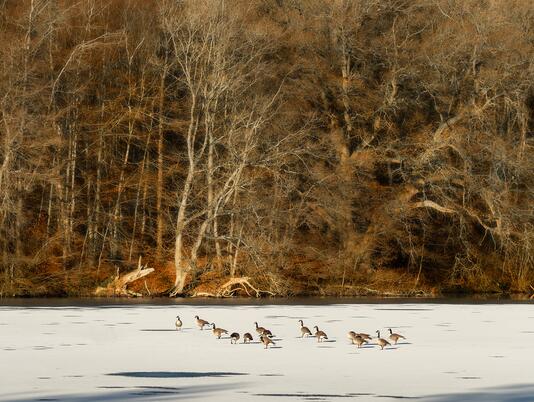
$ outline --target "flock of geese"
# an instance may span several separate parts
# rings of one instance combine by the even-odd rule
[[[298,320],[300,327],[301,338],[308,337],[316,337],[318,343],[328,339],[327,334],[315,325],[313,334],[308,327],[304,325],[303,320]],[[275,345],[272,339],[274,336],[270,330],[259,325],[255,321],[255,330],[259,337],[260,342],[264,345],[266,350],[271,345]],[[229,332],[225,329],[217,327],[215,323],[202,319],[197,315],[195,318],[197,326],[202,330],[206,327],[211,326],[212,333],[219,339]],[[350,342],[360,348],[374,339],[369,334],[350,331],[347,334]],[[376,332],[377,336],[375,342],[382,350],[387,346],[392,346],[389,341],[381,337],[379,329]],[[394,332],[389,328],[389,335],[388,339],[395,344],[401,339],[406,339],[404,336]],[[237,344],[241,338],[240,334],[236,332],[231,332],[230,339],[232,344]],[[247,332],[242,335],[243,343],[248,343],[254,340],[251,333]],[[181,330],[183,325],[179,316],[177,316],[175,323],[176,330]]]

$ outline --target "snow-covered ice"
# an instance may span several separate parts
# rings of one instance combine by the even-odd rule
[[[123,305],[40,307],[0,306],[0,401],[108,401],[136,400],[277,401],[317,401],[358,400],[395,401],[399,399],[416,399],[426,401],[534,401],[534,306],[530,304],[477,304],[388,303],[380,304],[274,305],[180,305]],[[347,331],[352,330],[372,334],[379,328],[384,339],[389,327],[408,338],[382,351],[374,344],[358,349],[347,340]],[[251,332],[255,343],[231,345],[229,337],[217,340],[210,330],[199,330],[195,324],[195,314],[231,332]],[[300,339],[299,318],[311,329],[315,324],[327,333],[329,339],[319,344],[315,338]],[[258,341],[254,327],[254,320],[275,334],[275,346],[267,350]],[[183,320],[183,329],[176,332],[174,323],[177,315]]]

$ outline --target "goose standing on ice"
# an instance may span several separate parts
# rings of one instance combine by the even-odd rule
[[[299,320],[299,322],[301,326],[300,330],[301,332],[301,337],[302,339],[305,335],[307,337],[312,335],[312,334],[308,327],[304,326],[303,321],[301,320]]]
[[[240,334],[235,332],[230,335],[231,341],[231,343],[236,344],[237,344],[237,342],[240,338]]]
[[[212,331],[215,336],[219,339],[220,339],[223,334],[227,334],[229,332],[226,330],[221,328],[217,328],[215,323],[212,323]]]
[[[377,335],[377,343],[381,348],[381,350],[383,350],[385,346],[389,345],[390,346],[392,345],[386,340],[380,337],[380,331],[378,330],[376,331]]]
[[[369,342],[363,338],[363,337],[358,334],[356,334],[352,340],[352,343],[357,345],[358,348],[362,348],[361,347],[364,343],[366,344]]]
[[[272,338],[274,337],[274,336],[270,330],[266,329],[264,330],[262,335]]]
[[[324,338],[325,339],[329,339],[328,338],[325,332],[320,330],[319,330],[318,326],[315,326],[314,328],[316,332],[315,332],[314,336],[317,337],[318,342],[322,342]]]
[[[262,335],[260,337],[260,341],[265,345],[265,349],[267,349],[269,344],[275,345],[275,344],[269,337]]]
[[[247,343],[253,341],[253,338],[251,334],[247,332],[243,336],[243,343]]]
[[[260,335],[263,335],[264,331],[265,331],[267,330],[263,327],[258,326],[258,323],[256,322],[254,322],[256,329],[255,328],[256,332]]]
[[[176,320],[175,324],[176,330],[181,330],[182,326],[183,325],[181,320],[179,316],[176,316]]]
[[[389,339],[393,341],[395,345],[398,341],[400,339],[406,339],[405,337],[399,334],[395,333],[392,332],[391,328],[389,328],[389,332],[390,334]]]
[[[208,321],[202,319],[197,315],[196,317],[195,315],[196,322],[200,329],[203,330],[204,326],[210,325]]]
[[[363,343],[369,343],[360,335],[362,334],[357,333],[354,331],[349,331],[348,336],[348,337],[352,344],[357,344],[359,349]]]

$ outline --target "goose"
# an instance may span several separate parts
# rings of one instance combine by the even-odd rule
[[[235,332],[230,335],[231,341],[231,343],[236,344],[237,344],[237,342],[240,338],[240,334]]]
[[[260,337],[260,341],[265,345],[265,349],[267,349],[269,344],[275,345],[275,344],[269,337],[262,335]]]
[[[203,327],[209,325],[210,325],[208,321],[202,319],[197,315],[196,317],[195,315],[196,322],[200,329],[203,330]]]
[[[253,341],[253,338],[251,334],[247,332],[243,336],[243,343],[245,343]]]
[[[395,345],[398,341],[400,339],[406,339],[405,337],[399,334],[395,333],[392,332],[391,328],[389,328],[389,332],[390,334],[389,339],[393,341]]]
[[[366,343],[367,345],[368,341],[364,339],[364,338],[357,334],[356,334],[354,338],[352,340],[353,344],[356,344],[359,349],[364,343]]]
[[[360,336],[365,340],[371,340],[372,338],[369,334],[363,333],[357,333],[355,334]]]
[[[351,341],[352,344],[355,344],[359,346],[360,348],[363,343],[368,343],[366,339],[360,334],[355,332],[356,331],[349,331],[348,336],[348,337]]]
[[[217,328],[215,323],[212,323],[212,331],[215,336],[219,339],[220,339],[223,334],[227,334],[229,332],[226,330],[221,328]]]
[[[179,316],[176,316],[176,320],[175,324],[176,330],[181,330],[182,325],[183,325],[181,320]]]
[[[386,340],[380,337],[380,331],[378,330],[376,331],[377,335],[377,343],[381,348],[381,350],[383,350],[385,346],[389,345],[390,346],[392,345]]]
[[[263,327],[258,326],[258,323],[256,322],[254,323],[256,327],[256,331],[259,335],[263,335],[263,334],[266,329]]]
[[[274,337],[274,336],[270,330],[266,329],[264,330],[262,335],[272,338]]]
[[[300,330],[301,332],[301,337],[302,339],[305,335],[307,337],[312,335],[312,334],[308,327],[304,326],[303,321],[301,320],[299,320],[299,322],[301,326]]]
[[[328,338],[325,332],[319,330],[318,326],[316,326],[314,327],[315,331],[316,331],[314,336],[317,337],[318,342],[322,342],[323,339],[328,339]]]

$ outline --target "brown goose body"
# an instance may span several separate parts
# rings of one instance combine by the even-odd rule
[[[260,337],[260,341],[265,345],[265,349],[267,349],[269,344],[275,345],[275,343],[267,336],[261,335]]]
[[[221,328],[217,328],[215,323],[212,323],[212,331],[215,336],[219,339],[220,339],[223,334],[227,334],[229,332],[226,330]]]
[[[390,334],[389,339],[393,341],[395,345],[398,341],[400,339],[406,339],[405,337],[399,334],[395,333],[392,332],[391,327],[389,330]]]
[[[178,317],[177,315],[175,324],[176,330],[181,330],[182,326],[183,325],[181,320],[179,316]]]
[[[299,322],[301,326],[300,330],[301,332],[301,337],[307,336],[311,336],[312,334],[308,327],[304,326],[303,321],[301,320],[299,320]]]
[[[369,334],[363,333],[357,333],[355,334],[360,336],[365,340],[371,340],[372,338]]]
[[[379,347],[380,345],[381,349],[382,350],[383,350],[385,346],[391,346],[391,344],[386,340],[380,337],[380,331],[377,330],[377,341],[376,341]]]
[[[211,324],[207,321],[200,318],[198,317],[200,316],[195,316],[196,322],[200,329],[202,330],[205,328],[203,327]]]
[[[262,334],[263,335],[268,337],[273,338],[274,336],[270,330],[266,329],[265,329]]]
[[[235,332],[230,335],[231,341],[231,343],[236,344],[237,344],[237,342],[240,338],[240,334]]]
[[[357,334],[353,339],[353,344],[356,344],[359,349],[364,343],[367,344],[368,342],[368,341],[364,339],[364,338]]]
[[[323,331],[319,330],[318,326],[315,326],[314,328],[316,332],[315,332],[314,336],[317,337],[317,341],[322,343],[323,339],[328,339],[327,334]]]
[[[259,335],[263,335],[263,334],[266,329],[263,327],[258,326],[258,323],[256,322],[254,323],[256,327],[256,331]]]
[[[253,338],[251,334],[249,333],[245,333],[243,336],[243,343],[247,343],[253,341]]]

